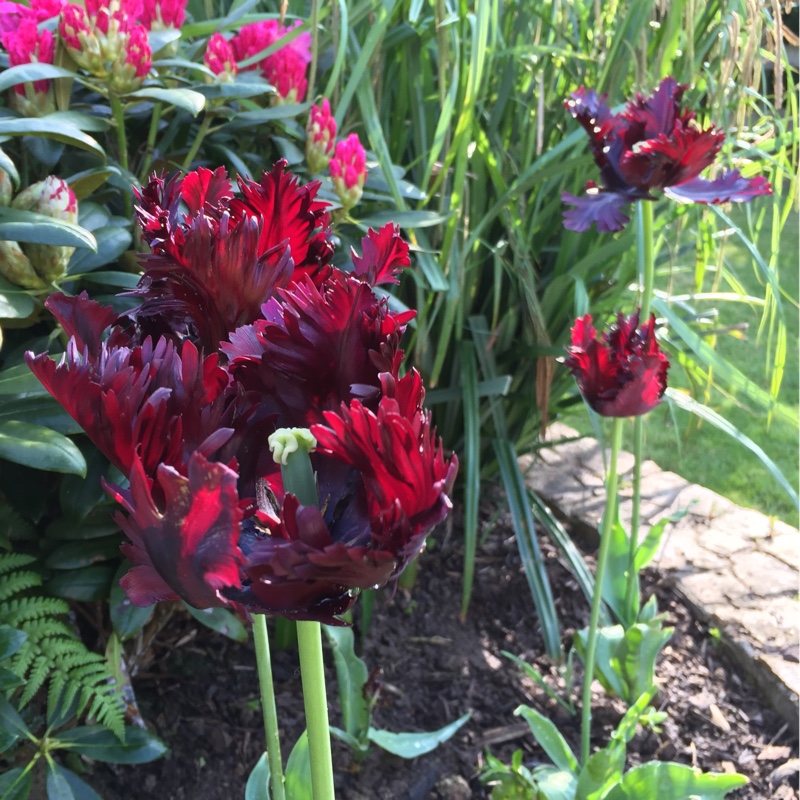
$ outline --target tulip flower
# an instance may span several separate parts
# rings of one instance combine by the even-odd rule
[[[660,349],[655,336],[655,317],[651,315],[648,321],[640,327],[638,311],[626,319],[621,313],[615,322],[599,341],[590,314],[577,319],[573,328],[571,343],[565,363],[576,378],[580,391],[588,403],[598,414],[608,417],[623,417],[644,415],[660,403],[667,386],[668,359]]]
[[[234,81],[238,71],[236,60],[232,45],[221,33],[217,32],[209,39],[204,58],[204,63],[216,77],[218,83],[230,83]],[[209,77],[208,82],[214,82]]]
[[[59,364],[44,354],[26,354],[29,367],[129,481],[129,487],[106,487],[122,508],[115,517],[127,537],[122,551],[135,564],[121,582],[131,601],[139,606],[178,596],[197,608],[228,607],[296,619],[335,622],[353,603],[358,591],[393,579],[424,545],[427,533],[447,515],[458,461],[445,455],[423,407],[423,383],[414,370],[401,377],[400,337],[413,313],[393,313],[372,287],[393,280],[408,263],[408,248],[393,225],[367,234],[350,273],[332,267],[328,215],[315,197],[317,185],[302,186],[279,164],[259,182],[240,180],[241,196],[235,197],[224,170],[202,170],[169,180],[154,178],[139,194],[138,220],[150,249],[138,289],[139,307],[121,315],[86,298],[54,295],[46,302],[70,341]],[[318,444],[310,456],[320,496],[317,504],[284,488],[283,472],[271,455],[267,440],[277,428],[308,428]]]
[[[346,139],[337,143],[334,155],[329,164],[329,168],[335,191],[346,213],[357,204],[362,195],[367,176],[366,161],[366,152],[360,141],[358,135],[354,133],[349,135]]]
[[[316,174],[321,173],[328,165],[334,150],[337,127],[335,119],[332,114],[327,98],[323,98],[321,106],[312,105],[306,130],[306,161],[310,172]]]
[[[605,95],[598,97],[594,90],[582,88],[573,93],[565,105],[570,113],[588,132],[595,161],[600,170],[600,186],[592,181],[587,182],[585,195],[578,197],[565,192],[561,200],[575,208],[564,212],[564,226],[570,230],[587,231],[593,223],[601,233],[620,230],[630,221],[623,208],[636,200],[654,200],[653,191],[661,191],[667,196],[681,203],[708,203],[745,202],[758,195],[771,194],[771,187],[763,177],[744,178],[737,169],[724,171],[713,181],[698,177],[702,171],[713,164],[725,138],[724,133],[713,126],[701,130],[692,111],[682,111],[680,103],[686,88],[668,76],[651,97],[637,96],[620,114],[614,115],[605,102]]]
[[[55,41],[51,32],[46,29],[40,33],[34,19],[22,18],[16,28],[0,34],[0,42],[8,53],[10,67],[31,63],[43,63],[52,64],[55,52]],[[22,114],[26,116],[43,116],[55,111],[55,100],[51,80],[42,80],[31,83],[16,84],[11,94],[11,105]]]

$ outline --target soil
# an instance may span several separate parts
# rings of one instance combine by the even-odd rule
[[[500,654],[503,649],[522,656],[559,688],[558,672],[543,654],[543,642],[509,522],[502,513],[494,516],[478,552],[474,590],[467,620],[460,622],[463,558],[457,521],[450,533],[442,531],[422,560],[413,592],[384,590],[377,598],[372,622],[361,653],[370,668],[380,668],[382,690],[372,725],[395,732],[439,729],[470,710],[472,719],[450,740],[430,754],[406,761],[374,747],[359,766],[340,742],[333,747],[337,798],[344,800],[457,800],[489,797],[477,776],[488,751],[507,763],[519,748],[527,765],[548,761],[513,710],[523,702],[550,716],[579,752],[579,723]],[[142,716],[170,747],[167,757],[150,764],[128,767],[97,764],[86,778],[105,800],[130,800],[151,796],[166,800],[240,800],[249,773],[264,748],[253,645],[236,643],[199,625],[193,618],[177,613],[153,641],[133,683]],[[708,771],[740,771],[751,781],[731,798],[797,800],[797,744],[784,723],[730,665],[715,640],[691,616],[666,585],[650,575],[647,590],[655,593],[675,632],[663,655],[657,672],[661,690],[657,707],[668,715],[658,731],[640,731],[629,745],[629,766],[654,758],[680,761]],[[296,652],[272,650],[284,759],[303,727],[302,702]],[[545,537],[541,540],[567,644],[575,630],[587,624],[588,610],[584,597]],[[596,689],[592,746],[601,746],[624,712],[624,705]],[[333,725],[338,723],[334,673],[330,668],[329,692]]]

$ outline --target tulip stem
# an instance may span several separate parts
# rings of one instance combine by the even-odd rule
[[[255,614],[253,618],[253,634],[257,661],[262,708],[267,750],[267,756],[270,772],[270,783],[272,791],[272,800],[284,800],[285,796],[279,731],[272,673],[270,649],[265,615]]]
[[[304,702],[309,748],[313,800],[335,800],[330,735],[320,623],[315,621],[299,621],[297,625],[298,643]]]
[[[638,591],[638,576],[635,566],[635,558],[639,543],[640,508],[641,496],[641,476],[643,456],[644,424],[643,415],[634,418],[633,444],[634,458],[632,512],[629,545],[628,569],[624,608],[629,617],[628,624],[635,622],[634,598]],[[640,324],[645,323],[649,315],[654,283],[653,201],[641,200],[637,204],[637,232],[640,284],[641,288],[640,309]]]
[[[129,166],[128,149],[125,125],[124,113],[121,101],[115,94],[109,93],[109,99],[112,112],[115,123],[117,139],[119,163],[125,173],[129,173]],[[125,217],[132,217],[133,208],[132,205],[132,186],[131,190],[123,194],[123,205]]]
[[[594,675],[603,582],[609,555],[612,529],[616,515],[616,508],[618,481],[617,463],[622,440],[623,418],[614,418],[613,425],[611,453],[606,480],[606,503],[597,562],[585,656],[585,671],[582,695],[581,732],[581,764],[586,765],[590,755],[592,709],[591,704],[591,687]]]

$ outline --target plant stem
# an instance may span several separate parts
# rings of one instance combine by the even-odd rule
[[[110,94],[109,99],[113,117],[115,121],[120,165],[125,172],[129,172],[129,161],[125,126],[124,113],[121,101],[116,95]],[[123,205],[126,218],[132,216],[132,193],[128,192],[123,195]]]
[[[162,110],[162,103],[156,102],[154,106],[147,138],[147,147],[143,163],[139,173],[139,177],[140,183],[144,184],[147,180],[148,173],[154,157],[155,140],[156,138]]]
[[[610,547],[612,527],[616,516],[616,507],[618,480],[617,467],[619,451],[621,447],[623,418],[615,418],[613,424],[611,453],[606,483],[606,503],[597,562],[589,625],[585,659],[585,671],[582,698],[581,729],[581,764],[586,765],[590,755],[591,723],[591,689],[594,673],[603,583]]]
[[[182,169],[184,172],[188,171],[200,148],[200,147],[208,132],[211,124],[211,115],[206,112],[193,143],[190,148],[182,164]]]
[[[263,717],[267,750],[267,757],[270,770],[270,783],[272,791],[272,800],[284,800],[285,796],[277,712],[275,700],[266,617],[256,613],[253,617],[253,634],[257,660]]]
[[[314,800],[335,800],[328,714],[320,622],[303,621],[297,623],[299,653],[311,768],[312,790]]]
[[[308,82],[307,99],[312,102],[316,101],[314,95],[318,62],[319,34],[319,0],[312,0],[311,7],[310,21],[312,42],[311,47],[311,52],[312,60],[310,65]]]
[[[639,545],[640,505],[641,497],[641,475],[643,456],[644,416],[637,416],[634,420],[633,445],[634,456],[632,512],[629,545],[628,571],[624,607],[630,617],[634,616],[634,597],[638,590],[638,576],[634,565],[636,552]],[[649,315],[654,283],[653,205],[651,201],[640,200],[637,205],[637,237],[639,264],[639,280],[641,288],[640,307],[640,322],[645,322]],[[629,623],[636,621],[629,618]]]

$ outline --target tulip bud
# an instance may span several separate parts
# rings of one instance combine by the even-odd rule
[[[42,289],[48,285],[39,276],[17,242],[13,241],[0,240],[0,275],[16,285],[28,289]]]
[[[344,211],[348,212],[361,198],[367,175],[365,150],[361,144],[357,134],[352,134],[345,140],[341,141],[336,145],[334,157],[330,160],[329,168],[335,191],[340,200]]]
[[[306,160],[310,172],[315,174],[320,173],[327,167],[334,150],[334,146],[337,129],[336,122],[331,113],[328,100],[324,97],[320,107],[312,105],[306,130]]]
[[[12,208],[31,211],[53,218],[77,224],[78,214],[77,201],[74,192],[64,181],[54,176],[49,177],[28,187],[13,200]],[[23,249],[35,273],[47,282],[51,282],[65,274],[70,259],[75,247],[26,243]]]
[[[0,37],[3,46],[8,52],[10,66],[32,63],[54,63],[55,43],[52,33],[46,30],[39,33],[37,25],[33,19],[23,18],[15,29],[4,33]],[[16,84],[11,93],[11,106],[22,114],[29,117],[46,115],[56,110],[51,80],[40,80],[32,83]]]
[[[232,83],[237,75],[238,70],[232,45],[221,33],[217,32],[209,39],[204,57],[204,63],[215,75],[218,83]],[[213,82],[211,78],[206,77],[206,82]]]

